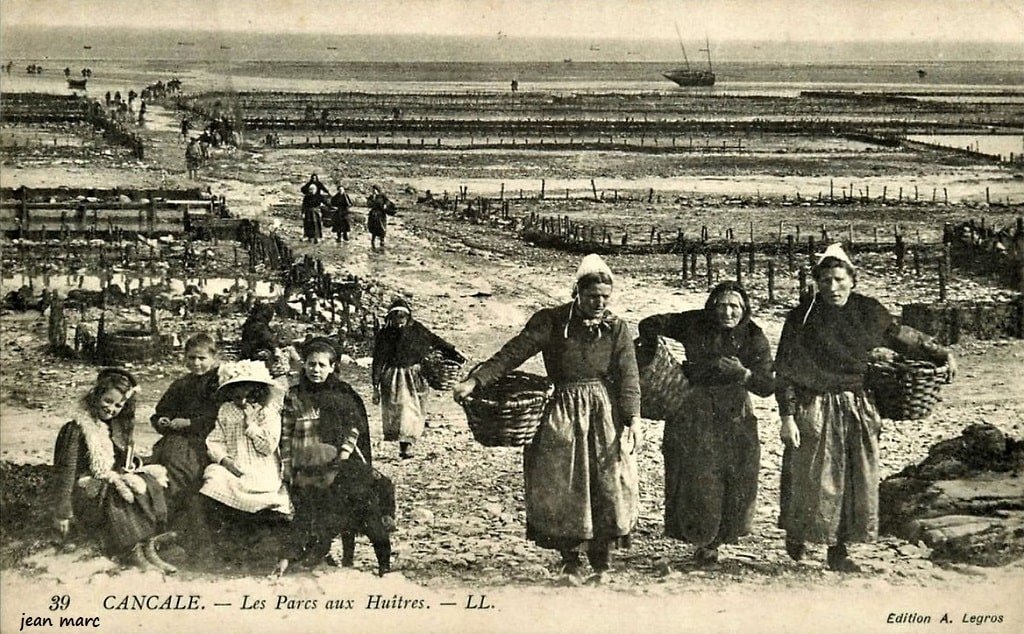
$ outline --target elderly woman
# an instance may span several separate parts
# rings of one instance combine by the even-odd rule
[[[781,419],[781,437],[786,447],[783,458],[780,527],[786,530],[786,550],[794,560],[802,559],[807,541],[828,544],[827,561],[829,569],[845,572],[858,572],[859,566],[849,559],[846,543],[875,540],[878,527],[879,450],[880,418],[870,392],[865,390],[865,373],[869,360],[891,356],[894,350],[949,365],[951,377],[957,366],[951,353],[915,330],[895,323],[892,316],[878,301],[852,291],[857,281],[856,269],[839,244],[830,245],[812,271],[818,292],[792,310],[786,319],[777,353],[777,397]]]
[[[385,326],[376,334],[371,372],[373,389],[373,402],[380,405],[381,411],[384,441],[399,441],[400,457],[406,459],[413,458],[413,445],[423,432],[425,424],[425,415],[422,395],[427,389],[421,370],[423,361],[435,349],[446,350],[450,356],[463,360],[453,347],[413,318],[408,302],[399,296],[393,300],[385,318]]]
[[[719,544],[737,542],[737,538],[750,532],[756,501],[760,453],[757,424],[748,391],[767,398],[774,390],[770,345],[761,329],[750,319],[751,309],[749,297],[739,282],[726,281],[713,288],[703,310],[653,315],[639,322],[639,332],[645,347],[656,345],[655,336],[667,336],[682,343],[686,351],[685,371],[693,389],[686,394],[684,407],[665,423],[663,449],[665,468],[665,530],[666,536],[695,544],[694,560],[701,565],[717,561]]]
[[[454,387],[455,400],[463,399],[478,387],[489,385],[540,351],[548,374],[555,385],[555,393],[532,443],[524,449],[524,473],[527,537],[542,547],[560,551],[565,584],[578,584],[581,565],[580,552],[586,552],[594,573],[593,584],[608,580],[610,548],[627,546],[638,514],[638,478],[634,450],[636,442],[633,429],[639,419],[639,379],[629,326],[607,310],[613,287],[612,273],[598,255],[587,255],[580,264],[571,302],[536,312],[520,333]]]

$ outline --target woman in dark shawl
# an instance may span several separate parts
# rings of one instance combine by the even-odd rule
[[[957,362],[951,353],[914,329],[898,325],[886,309],[876,300],[852,291],[856,283],[856,269],[838,243],[828,248],[812,271],[818,293],[801,303],[786,318],[776,357],[777,382],[776,391],[781,420],[781,436],[785,446],[782,469],[780,527],[786,530],[786,550],[795,561],[802,558],[807,541],[828,544],[827,561],[829,569],[855,573],[860,567],[849,559],[846,543],[874,541],[878,531],[879,444],[881,421],[871,392],[865,389],[865,375],[869,360],[891,355],[893,349],[949,366],[951,378]]]
[[[454,348],[412,317],[410,306],[403,298],[396,298],[391,304],[385,320],[385,326],[376,334],[372,365],[373,402],[381,407],[384,441],[399,441],[401,458],[413,457],[413,444],[423,433],[425,421],[422,394],[428,390],[420,371],[424,359],[435,349],[444,351],[453,359],[464,360]]]
[[[729,281],[717,285],[710,293],[704,309],[648,316],[638,324],[644,347],[652,350],[657,336],[667,336],[682,343],[686,351],[685,371],[692,387],[683,401],[684,407],[665,422],[663,449],[665,468],[665,535],[695,544],[694,560],[701,565],[717,561],[719,544],[736,542],[738,537],[749,533],[755,509],[760,455],[757,423],[748,392],[763,396],[772,395],[774,387],[770,346],[760,327],[751,320],[750,299],[740,283]]]

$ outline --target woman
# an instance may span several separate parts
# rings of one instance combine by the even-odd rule
[[[220,407],[216,425],[205,441],[211,463],[206,467],[201,493],[221,504],[246,513],[269,511],[291,516],[291,502],[281,476],[278,448],[281,431],[282,396],[263,362],[248,360],[222,364],[218,371],[219,393],[224,402]]]
[[[302,205],[303,217],[303,238],[317,244],[322,237],[322,217],[321,206],[329,197],[329,190],[319,180],[317,174],[311,174],[309,180],[299,189],[303,195]]]
[[[399,441],[401,459],[413,458],[413,444],[423,433],[425,421],[422,395],[427,389],[421,373],[421,366],[425,358],[436,349],[443,350],[455,359],[464,360],[450,345],[413,318],[409,304],[401,297],[393,299],[385,319],[385,325],[377,334],[374,347],[372,370],[373,402],[381,406],[384,441]]]
[[[349,233],[351,229],[350,216],[350,209],[353,205],[352,201],[343,187],[339,185],[336,194],[330,199],[330,206],[333,212],[332,223],[332,228],[336,236],[336,242],[345,241],[349,241]]]
[[[587,255],[579,266],[571,303],[540,310],[532,316],[522,331],[454,388],[454,399],[461,400],[481,386],[489,385],[540,351],[549,377],[555,384],[555,393],[532,443],[524,449],[524,477],[528,540],[561,553],[563,582],[576,585],[581,567],[580,551],[586,552],[595,574],[591,582],[602,583],[608,580],[610,549],[619,546],[627,547],[638,513],[638,477],[634,452],[636,441],[633,431],[639,420],[639,381],[633,345],[628,325],[607,310],[614,282],[611,272],[598,255]]]
[[[368,204],[367,229],[371,236],[371,249],[376,248],[376,243],[378,239],[383,249],[387,226],[387,215],[395,215],[395,205],[381,190],[379,186],[373,185],[371,194],[368,198]]]
[[[878,536],[878,471],[880,419],[871,393],[865,390],[864,378],[869,359],[889,357],[893,349],[948,365],[952,378],[957,362],[950,352],[909,327],[897,325],[890,314],[877,300],[852,292],[857,280],[856,269],[839,244],[831,244],[812,270],[818,292],[788,314],[778,348],[776,368],[778,375],[776,391],[781,420],[780,434],[785,446],[782,470],[780,527],[787,531],[786,550],[794,560],[802,559],[807,541],[828,544],[827,563],[832,571],[859,572],[859,566],[849,559],[846,543],[872,541]]]
[[[56,525],[63,538],[68,536],[73,521],[94,533],[104,535],[107,552],[117,555],[126,554],[133,565],[145,570],[154,566],[166,573],[176,573],[176,568],[159,557],[156,551],[154,537],[165,524],[167,517],[165,490],[167,483],[166,469],[159,465],[143,465],[134,452],[134,416],[138,386],[134,377],[125,370],[110,368],[99,371],[95,384],[81,400],[82,410],[60,429],[55,445],[53,487]]]
[[[683,409],[665,423],[663,449],[665,465],[665,531],[667,536],[695,544],[694,559],[700,565],[717,562],[719,544],[737,542],[737,538],[750,532],[756,501],[760,453],[757,424],[748,391],[767,398],[774,390],[770,345],[761,329],[751,319],[750,297],[738,282],[726,281],[713,288],[704,309],[650,316],[639,323],[639,334],[647,345],[656,345],[655,336],[665,336],[681,341],[686,351],[685,372],[693,388],[686,396]]]

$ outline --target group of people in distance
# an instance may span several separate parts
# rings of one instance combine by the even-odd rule
[[[329,214],[331,227],[334,233],[336,242],[349,241],[349,235],[352,230],[350,216],[353,201],[344,188],[339,183],[335,194],[331,195],[329,190],[319,179],[315,172],[301,188],[302,197],[303,239],[316,244],[323,238],[324,213]],[[387,217],[396,214],[396,206],[382,191],[378,185],[373,185],[371,193],[367,200],[368,213],[367,218],[367,229],[371,237],[371,249],[376,247],[378,242],[382,249],[387,230]]]
[[[381,575],[390,569],[390,531],[394,529],[395,501],[391,481],[374,468],[367,410],[359,394],[337,374],[338,348],[328,337],[314,337],[298,346],[299,371],[294,376],[270,349],[278,345],[270,331],[273,307],[259,305],[243,328],[243,355],[254,358],[220,363],[217,342],[205,332],[194,335],[184,343],[184,364],[189,373],[173,382],[157,403],[150,422],[161,437],[145,461],[135,449],[134,428],[138,383],[132,373],[120,368],[103,368],[72,419],[61,428],[55,445],[53,487],[55,528],[66,538],[76,524],[86,534],[104,536],[106,550],[141,568],[155,567],[169,574],[177,569],[159,555],[159,540],[173,529],[186,531],[207,543],[227,524],[279,524],[285,533],[277,572],[284,573],[295,559],[314,565],[325,560],[335,536],[343,539],[342,565],[352,565],[355,534],[366,534],[373,543]],[[395,298],[377,338],[373,362],[374,402],[380,402],[386,440],[399,441],[401,459],[413,458],[413,446],[424,430],[423,380],[419,367],[432,349],[451,347],[415,320],[405,299]]]
[[[651,349],[659,336],[678,340],[687,351],[683,368],[689,384],[678,410],[666,417],[662,448],[665,472],[664,534],[692,544],[695,565],[716,563],[720,547],[750,533],[757,492],[761,442],[749,393],[777,398],[783,444],[780,526],[786,531],[785,550],[795,561],[803,558],[807,542],[827,544],[827,567],[845,573],[859,570],[846,545],[877,537],[880,417],[865,379],[868,363],[902,354],[945,364],[955,375],[956,357],[920,332],[898,324],[878,301],[854,291],[858,271],[838,244],[830,246],[811,270],[818,292],[801,301],[787,316],[774,360],[765,333],[752,319],[752,300],[739,282],[723,281],[711,291],[703,309],[651,315],[639,322],[640,349]],[[137,383],[126,370],[103,369],[75,417],[60,430],[55,451],[55,510],[58,529],[66,536],[73,520],[101,528],[111,552],[127,553],[135,565],[174,569],[159,557],[157,536],[172,516],[197,526],[233,514],[269,514],[291,519],[279,573],[298,557],[322,562],[335,535],[343,536],[345,565],[351,564],[354,533],[370,535],[383,573],[391,551],[386,531],[394,525],[394,499],[376,495],[377,508],[353,518],[344,511],[359,504],[346,483],[373,488],[371,444],[366,410],[357,392],[336,375],[338,354],[330,339],[316,337],[301,346],[301,374],[287,384],[273,377],[264,361],[246,360],[218,365],[216,343],[201,333],[185,344],[186,376],[174,382],[158,404],[151,423],[162,436],[149,460],[139,459],[131,439]],[[527,538],[561,554],[561,580],[569,586],[583,582],[584,555],[591,566],[593,584],[609,580],[612,550],[629,546],[639,514],[638,434],[641,396],[636,351],[629,325],[609,310],[615,282],[611,271],[598,255],[587,255],[577,269],[570,302],[537,311],[519,333],[452,388],[457,401],[493,383],[539,352],[555,389],[537,432],[523,454]],[[375,342],[371,375],[374,402],[380,405],[385,440],[398,441],[402,459],[410,458],[424,422],[422,362],[432,349],[451,347],[415,320],[408,303],[399,297],[391,305]]]

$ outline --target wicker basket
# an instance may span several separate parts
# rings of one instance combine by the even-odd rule
[[[422,364],[422,374],[428,385],[436,390],[444,391],[450,389],[458,382],[464,363],[447,357],[440,351],[435,350],[426,357]]]
[[[869,362],[866,378],[866,385],[874,394],[876,406],[881,416],[893,420],[912,420],[925,418],[931,413],[934,406],[940,399],[940,385],[948,380],[948,366],[937,367],[926,361],[902,359],[891,362]]]
[[[546,377],[520,372],[512,372],[493,384],[476,390],[460,402],[465,411],[470,429],[478,442],[487,447],[506,446],[512,447],[526,445],[532,441],[553,393],[553,385]]]
[[[683,371],[682,364],[672,352],[664,338],[658,337],[657,345],[651,350],[645,348],[640,339],[636,339],[637,356],[641,363],[639,370],[641,397],[641,414],[644,418],[662,420],[675,416],[684,409],[684,400],[690,389],[690,385]]]

